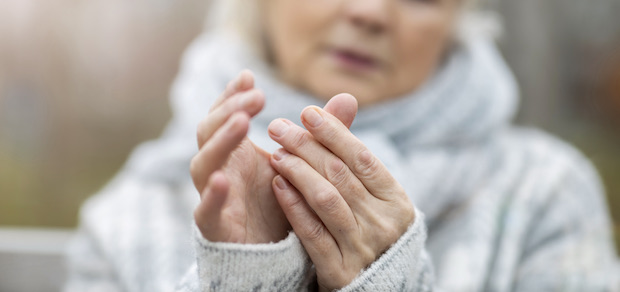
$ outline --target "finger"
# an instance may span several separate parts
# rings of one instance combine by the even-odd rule
[[[240,93],[224,101],[224,103],[211,112],[198,124],[197,131],[197,141],[199,150],[204,145],[206,141],[210,139],[214,132],[226,122],[233,113],[240,111],[246,112],[251,118],[260,112],[264,106],[265,102],[265,98],[263,92],[257,89],[250,90]]]
[[[209,181],[204,191],[201,195],[201,201],[194,213],[196,223],[204,238],[213,241],[219,241],[227,236],[227,231],[223,230],[221,223],[222,208],[227,198],[230,185],[227,179],[222,171],[216,171],[210,176]]]
[[[357,177],[355,176],[344,162],[321,144],[306,130],[285,119],[276,119],[268,126],[268,132],[271,138],[289,152],[302,159],[307,163],[324,178],[328,180],[339,192],[349,204],[352,208],[357,209],[367,198],[367,190]]]
[[[230,117],[222,127],[217,130],[211,139],[205,143],[198,153],[192,159],[190,166],[190,172],[195,185],[198,191],[202,192],[205,185],[204,181],[216,170],[221,168],[226,162],[231,152],[239,145],[246,135],[249,127],[249,116],[243,112],[237,112]]]
[[[317,215],[333,236],[339,242],[348,242],[353,232],[357,229],[357,222],[351,209],[335,187],[324,178],[302,159],[289,153],[283,149],[278,149],[272,156],[271,162],[274,168],[280,175],[288,180],[303,196],[310,207]]]
[[[211,107],[210,112],[216,108],[223,103],[223,101],[227,99],[237,93],[251,89],[254,87],[254,77],[252,71],[245,69],[239,73],[235,78],[228,83],[223,93],[216,100]]]
[[[385,193],[387,186],[399,185],[379,159],[369,151],[363,143],[349,131],[347,127],[335,117],[329,113],[315,106],[306,107],[302,112],[302,122],[315,139],[328,149],[343,161],[353,173],[364,185],[369,192],[380,199],[389,199],[391,194]]]
[[[325,111],[333,115],[337,118],[349,129],[354,120],[357,113],[358,107],[358,103],[356,99],[352,95],[345,93],[339,94],[331,98],[324,107]]]
[[[274,179],[272,183],[275,196],[297,236],[298,236],[302,244],[312,260],[315,264],[322,263],[328,260],[336,260],[342,256],[337,243],[326,228],[321,220],[313,211],[299,192],[282,176],[278,175]]]

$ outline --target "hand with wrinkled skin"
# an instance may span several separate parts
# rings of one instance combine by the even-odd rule
[[[277,173],[270,164],[271,155],[251,142],[247,136],[250,119],[261,111],[265,103],[264,93],[254,87],[254,79],[252,73],[245,70],[236,79],[230,82],[224,92],[211,108],[207,117],[198,124],[197,136],[199,151],[191,161],[190,171],[196,188],[201,193],[201,201],[194,213],[196,223],[204,238],[212,242],[261,243],[276,242],[285,238],[291,228],[273,193],[272,182]],[[337,107],[329,105],[325,107],[337,117],[351,116],[348,112]]]
[[[291,228],[273,194],[271,183],[276,174],[269,161],[271,155],[254,144],[247,137],[250,119],[261,111],[265,103],[264,93],[254,87],[254,79],[252,73],[245,70],[236,79],[230,82],[224,92],[213,105],[208,115],[198,126],[197,135],[199,151],[192,160],[190,168],[194,184],[201,195],[201,201],[194,213],[196,223],[203,236],[209,241],[218,242],[253,243],[265,243],[278,241],[284,239]]]
[[[271,164],[279,174],[273,181],[273,188],[278,201],[297,235],[315,265],[320,291],[326,291],[341,288],[349,284],[363,269],[367,267],[403,235],[415,218],[414,208],[404,190],[383,165],[348,129],[357,109],[357,101],[349,94],[340,94],[331,99],[328,105],[348,113],[347,123],[343,123],[327,111],[314,106],[303,109],[301,117],[306,130],[287,120],[279,119],[272,122],[269,128],[270,137],[284,147],[272,155]]]

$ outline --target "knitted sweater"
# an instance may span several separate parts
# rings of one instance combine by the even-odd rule
[[[469,39],[451,51],[435,76],[421,88],[408,95],[361,110],[351,129],[386,165],[406,190],[416,208],[416,219],[402,237],[341,291],[620,291],[618,260],[612,244],[610,220],[597,174],[589,162],[570,146],[537,130],[517,128],[509,124],[516,108],[517,92],[513,78],[491,42],[483,39]],[[173,119],[160,139],[139,146],[119,174],[98,194],[84,203],[79,230],[69,250],[70,274],[65,291],[267,291],[306,291],[316,282],[314,268],[299,240],[292,231],[283,241],[267,244],[238,244],[209,242],[197,232],[191,215],[200,198],[192,184],[188,169],[189,161],[195,153],[195,129],[227,82],[245,67],[255,71],[257,87],[265,91],[267,103],[262,113],[253,119],[249,136],[255,143],[271,152],[277,147],[268,137],[266,127],[271,120],[281,117],[297,121],[302,108],[309,104],[323,105],[320,101],[279,81],[269,67],[251,53],[239,39],[206,33],[198,38],[186,52],[181,72],[172,90]]]

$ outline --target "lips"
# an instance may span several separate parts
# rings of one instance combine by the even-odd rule
[[[367,53],[352,49],[335,49],[331,52],[334,58],[338,64],[350,70],[357,71],[367,71],[377,69],[379,65],[378,59]]]

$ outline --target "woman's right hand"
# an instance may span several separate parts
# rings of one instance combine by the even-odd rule
[[[250,118],[261,112],[265,102],[265,98],[262,92],[254,87],[254,79],[251,71],[245,70],[229,83],[225,90],[211,108],[208,115],[198,126],[197,135],[199,153],[192,158],[190,169],[194,184],[201,196],[201,201],[194,213],[196,223],[203,236],[208,240],[215,242],[260,243],[275,242],[284,239],[291,228],[273,193],[272,182],[276,174],[270,163],[270,154],[258,147],[247,138]]]

